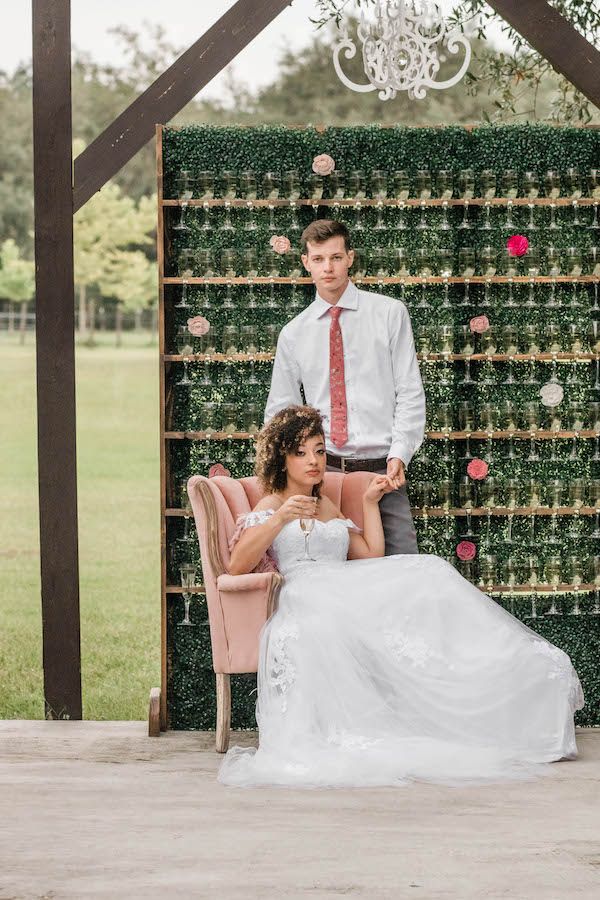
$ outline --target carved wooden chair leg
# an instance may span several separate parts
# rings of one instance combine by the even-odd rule
[[[216,751],[219,753],[224,753],[228,750],[231,722],[231,699],[230,674],[216,673],[216,680],[217,708],[216,731]]]

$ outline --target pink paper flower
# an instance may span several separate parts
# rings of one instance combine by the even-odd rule
[[[519,257],[525,255],[529,247],[529,242],[526,236],[515,234],[510,237],[507,241],[507,248],[510,255]]]
[[[282,235],[273,235],[270,239],[269,243],[272,248],[275,252],[279,254],[283,254],[287,253],[291,249],[291,245],[290,241],[286,236]]]
[[[194,336],[199,337],[207,333],[210,329],[210,323],[204,316],[199,315],[188,319],[187,322],[188,331]]]
[[[474,480],[482,480],[487,477],[489,469],[488,463],[486,461],[479,458],[474,458],[469,463],[467,467],[467,472],[470,478]]]
[[[231,472],[227,469],[220,463],[216,463],[211,466],[209,470],[208,477],[210,478],[218,476],[230,476]]]
[[[473,542],[464,540],[459,543],[456,548],[456,554],[459,559],[463,561],[466,561],[474,559],[476,555],[476,547]]]
[[[490,325],[488,318],[484,315],[474,317],[470,321],[470,330],[474,333],[481,334],[485,332],[489,329]]]
[[[329,175],[335,168],[335,161],[329,154],[321,154],[314,157],[312,165],[312,170],[317,174],[323,176]]]

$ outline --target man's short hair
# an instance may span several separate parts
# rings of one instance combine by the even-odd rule
[[[343,238],[346,251],[351,250],[351,242],[349,230],[344,223],[339,221],[326,219],[319,219],[314,221],[306,227],[301,236],[301,245],[303,253],[306,254],[308,249],[307,243],[322,243],[333,237],[339,236]]]

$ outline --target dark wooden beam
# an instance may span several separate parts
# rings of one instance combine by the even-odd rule
[[[56,719],[82,719],[80,648],[75,409],[72,157],[70,0],[33,0],[33,128],[36,288],[36,332],[38,452],[44,687],[46,717]]]
[[[291,0],[238,0],[224,15],[142,94],[101,133],[76,159],[74,171],[74,212],[78,209],[113,176],[149,141],[154,137],[156,124],[166,124],[287,6],[291,5]]]
[[[488,4],[508,22],[532,47],[548,60],[554,69],[565,77],[596,106],[600,108],[600,52],[563,16],[545,0],[488,0]]]

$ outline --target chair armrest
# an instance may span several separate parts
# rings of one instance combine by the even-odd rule
[[[244,592],[258,590],[270,590],[272,582],[273,576],[282,577],[278,573],[270,572],[261,572],[236,575],[222,574],[217,578],[217,584],[218,590],[226,593],[237,591]]]
[[[217,580],[218,598],[226,644],[226,658],[215,652],[215,641],[213,641],[213,664],[216,672],[245,673],[257,671],[259,638],[262,629],[277,607],[277,597],[284,578],[279,573],[267,572],[232,576],[228,574],[221,574]]]

